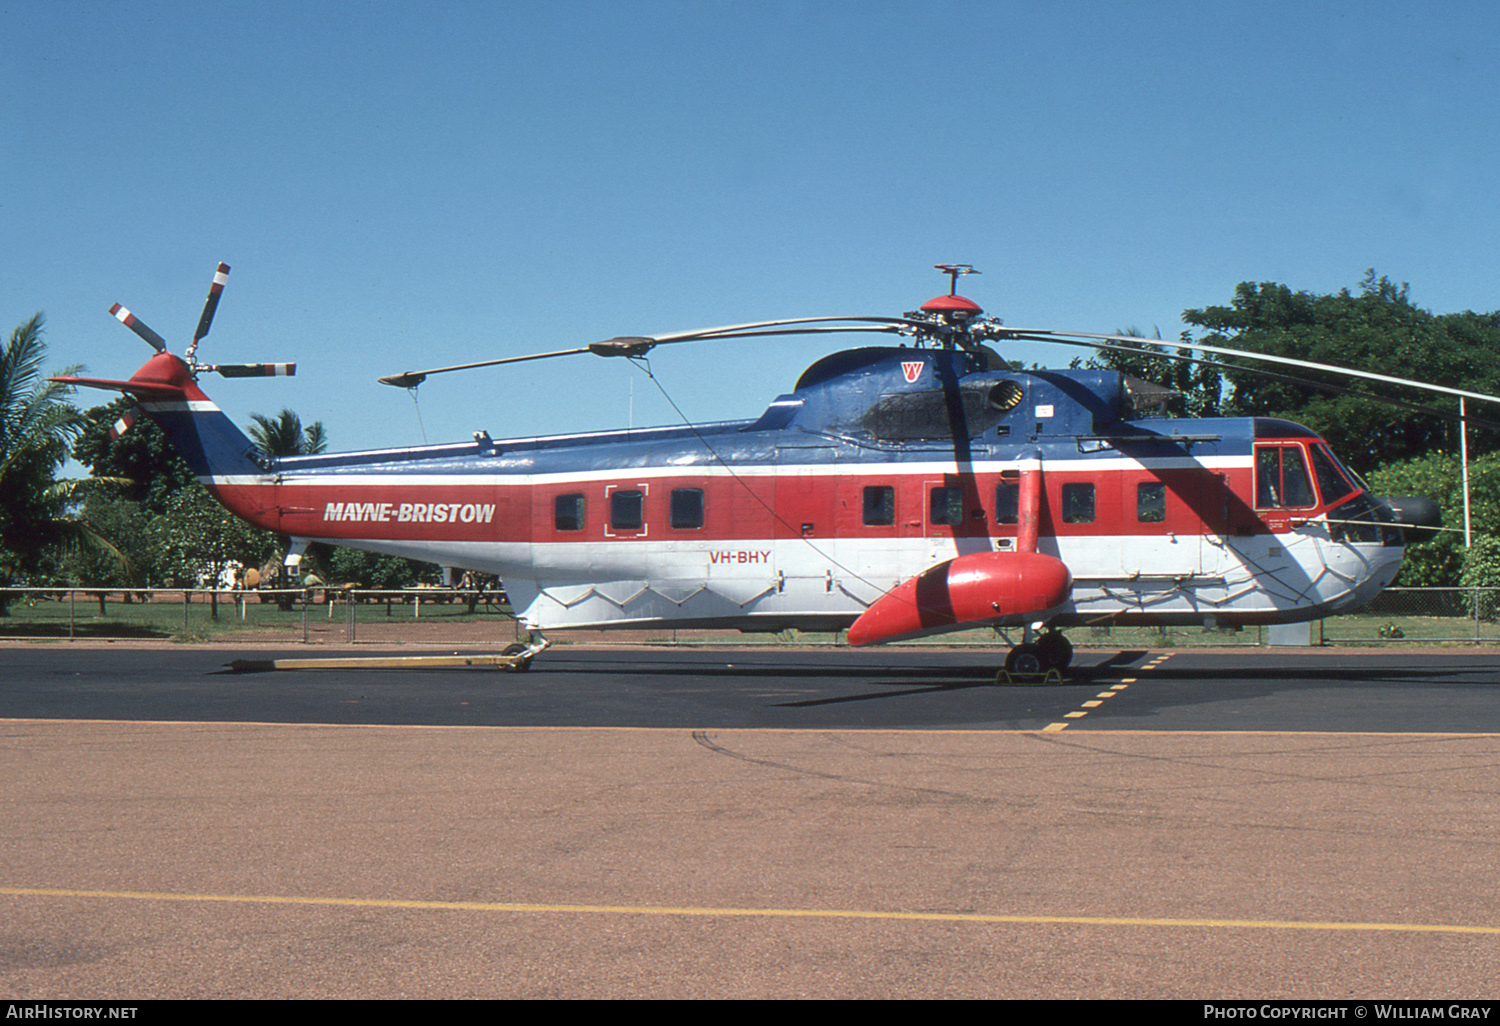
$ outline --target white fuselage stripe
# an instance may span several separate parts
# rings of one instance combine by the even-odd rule
[[[334,471],[284,471],[280,480],[283,486],[355,486],[366,487],[542,485],[559,483],[693,477],[785,478],[801,476],[853,477],[881,480],[889,478],[953,474],[959,463],[952,461],[854,464],[848,463],[764,464],[727,466],[706,458],[703,462],[690,465],[506,474],[484,473],[341,473]],[[1033,469],[1039,465],[1043,472],[1104,472],[1134,470],[1210,470],[1248,469],[1254,465],[1250,455],[1196,459],[1185,457],[1140,460],[1116,457],[1098,459],[1074,458],[1051,460],[978,460],[963,464],[966,472],[991,474],[1010,469]],[[203,479],[220,485],[250,485],[270,483],[272,476],[225,475]]]

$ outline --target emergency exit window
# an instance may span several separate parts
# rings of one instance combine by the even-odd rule
[[[643,492],[636,490],[618,490],[612,492],[610,496],[611,504],[610,525],[613,530],[639,530],[643,524]]]

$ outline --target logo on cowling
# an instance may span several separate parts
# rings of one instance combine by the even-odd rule
[[[909,383],[915,383],[919,378],[925,363],[921,361],[903,361],[901,365],[905,380]]]

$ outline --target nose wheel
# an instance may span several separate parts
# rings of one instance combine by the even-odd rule
[[[1037,641],[1014,646],[1006,657],[1005,670],[1015,675],[1041,675],[1050,670],[1064,671],[1070,665],[1073,652],[1073,646],[1060,631],[1053,631],[1042,635]]]

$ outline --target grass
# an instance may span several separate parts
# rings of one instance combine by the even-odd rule
[[[104,603],[104,614],[96,597],[79,593],[74,601],[29,595],[11,599],[6,616],[0,616],[0,638],[172,640],[187,643],[211,642],[223,638],[260,634],[271,640],[277,636],[301,638],[305,622],[309,632],[325,637],[336,632],[343,641],[349,625],[349,607],[342,603],[304,606],[300,601],[285,610],[274,602],[248,601],[242,604],[221,597],[216,610],[205,594],[195,593],[185,605],[180,593],[159,595],[152,601],[119,601],[117,594]],[[509,606],[481,606],[471,615],[465,603],[437,604],[425,603],[415,609],[410,603],[359,602],[354,606],[356,638],[362,625],[371,630],[395,622],[484,624],[492,626],[501,620],[509,624]]]
[[[282,607],[273,602],[248,601],[242,605],[221,598],[216,620],[206,594],[194,593],[185,608],[181,592],[158,595],[155,601],[120,602],[118,593],[105,603],[103,616],[96,597],[80,593],[74,599],[12,594],[8,615],[0,617],[0,638],[42,640],[169,640],[187,644],[239,640],[302,642],[305,630],[309,642],[340,644],[349,641],[350,607],[343,603]],[[482,605],[471,615],[465,602],[411,604],[407,602],[369,601],[354,604],[354,639],[363,642],[419,640],[455,644],[491,643],[498,637],[509,641],[516,631],[508,605]],[[1500,643],[1500,623],[1459,615],[1397,615],[1385,612],[1364,612],[1323,620],[1311,626],[1314,644]],[[1255,646],[1267,643],[1267,629],[1207,630],[1200,627],[1154,628],[1070,628],[1068,638],[1078,647],[1179,648],[1201,646]],[[789,630],[774,634],[658,629],[645,636],[646,643],[672,645],[834,645],[843,643],[843,635]],[[1020,639],[1020,631],[999,632],[986,628],[896,644],[1004,647]],[[589,631],[586,636],[608,642],[609,633]]]

